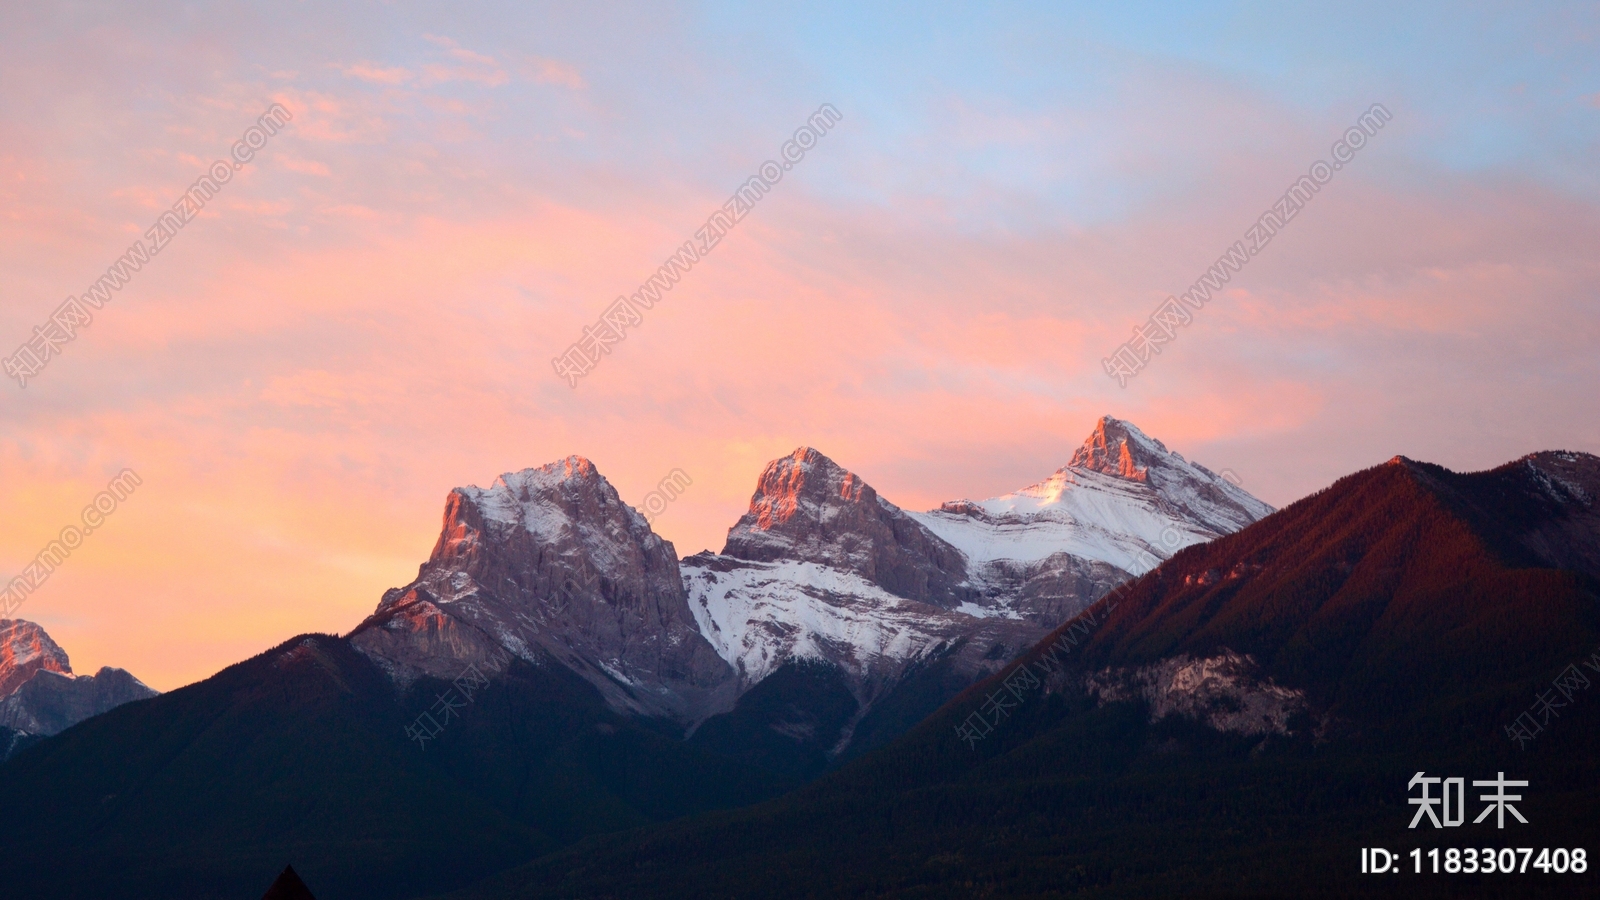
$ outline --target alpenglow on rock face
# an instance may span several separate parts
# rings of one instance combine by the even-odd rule
[[[7,696],[40,671],[49,671],[62,674],[71,674],[71,669],[67,655],[38,624],[22,620],[0,620],[0,697]]]
[[[355,646],[405,683],[424,673],[450,680],[471,663],[487,675],[504,669],[512,655],[537,665],[555,663],[568,667],[594,685],[613,706],[640,714],[692,721],[731,703],[732,671],[701,635],[689,610],[673,546],[656,535],[586,458],[574,456],[539,468],[503,475],[490,488],[457,488],[448,497],[441,536],[414,583],[388,592],[375,613],[349,636]]]

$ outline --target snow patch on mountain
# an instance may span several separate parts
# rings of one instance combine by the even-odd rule
[[[1003,560],[1025,563],[1040,562],[1059,552],[1105,562],[1133,575],[1142,574],[1182,547],[1212,539],[1217,534],[1192,522],[1182,520],[1152,503],[1148,487],[1096,472],[1064,469],[1045,481],[1022,490],[981,502],[955,501],[935,511],[909,514],[964,554],[971,565]]]
[[[856,574],[812,562],[754,562],[704,555],[684,560],[685,583],[700,631],[749,684],[757,683],[786,661],[806,659],[832,662],[859,676],[883,663],[898,664],[921,656],[947,639],[940,633],[971,618],[893,595]]]
[[[984,501],[956,500],[930,512],[909,515],[965,556],[969,584],[984,597],[971,606],[1004,610],[1030,606],[1042,593],[1093,593],[1078,599],[1079,610],[1116,582],[1149,571],[1182,548],[1231,533],[1273,512],[1272,508],[1203,466],[1190,462],[1129,423],[1106,416],[1063,468],[1037,484]],[[1047,604],[1049,616],[1063,611]]]

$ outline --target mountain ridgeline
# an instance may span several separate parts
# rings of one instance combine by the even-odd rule
[[[1583,453],[1539,453],[1487,473],[1461,474],[1404,459],[1355,474],[1277,513],[1226,479],[1109,416],[1053,475],[1009,495],[908,512],[820,452],[804,447],[769,464],[722,550],[680,557],[583,457],[573,457],[450,493],[439,540],[411,583],[392,590],[347,636],[303,635],[197,684],[92,717],[45,739],[29,733],[0,772],[0,803],[52,812],[18,838],[0,873],[15,889],[67,897],[248,897],[290,862],[322,898],[493,897],[956,895],[1351,894],[1357,849],[1404,839],[1405,783],[1418,769],[1477,777],[1503,770],[1536,779],[1534,834],[1558,847],[1589,836],[1595,777],[1581,742],[1600,736],[1600,715],[1546,720],[1533,740],[1509,727],[1563,670],[1590,659],[1600,641],[1600,461]],[[28,682],[59,677],[40,642]]]
[[[303,635],[197,684],[93,717],[45,740],[23,732],[0,734],[17,753],[0,771],[0,802],[53,812],[20,836],[0,867],[8,886],[59,897],[244,897],[289,863],[323,896],[406,897],[448,890],[585,838],[772,798],[895,738],[1114,586],[1176,552],[1271,510],[1128,424],[1105,418],[1068,465],[1040,484],[986,502],[958,501],[932,513],[905,512],[819,452],[804,448],[769,465],[723,550],[683,560],[583,457],[573,457],[449,494],[439,541],[411,584],[387,592],[373,614],[345,636]]]
[[[23,620],[0,620],[0,762],[46,736],[57,734],[75,724],[123,704],[152,697],[157,693],[122,668],[102,667],[95,675],[81,676],[73,674],[67,653],[37,624]]]

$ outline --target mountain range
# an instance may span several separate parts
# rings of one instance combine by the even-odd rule
[[[564,666],[593,685],[615,710],[686,728],[692,743],[801,780],[893,737],[1130,576],[1146,571],[1182,547],[1216,537],[1269,514],[1272,509],[1203,467],[1188,462],[1130,424],[1105,417],[1065,466],[1037,485],[980,503],[957,501],[929,513],[908,513],[881,496],[861,478],[809,447],[770,463],[761,474],[748,511],[732,528],[721,554],[702,552],[683,561],[581,456],[502,476],[488,488],[465,487],[451,492],[440,539],[413,584],[388,592],[376,613],[350,635],[351,643],[404,686],[420,676],[452,677],[470,663],[492,677],[513,659]]]
[[[1236,533],[1185,550],[1083,612],[889,745],[800,790],[754,807],[604,838],[502,874],[452,898],[947,896],[1579,896],[1595,891],[1595,873],[1417,877],[1408,850],[1456,847],[1593,847],[1600,836],[1600,785],[1592,748],[1600,736],[1600,710],[1590,686],[1600,673],[1600,457],[1544,451],[1487,472],[1464,474],[1401,458],[1348,477]],[[1460,831],[1413,830],[1410,779],[1421,775],[1528,782],[1518,803],[1528,825],[1470,821],[1481,806],[1475,791]],[[1404,878],[1361,874],[1362,850],[1385,847],[1403,858]]]
[[[1404,458],[1350,476],[1278,512],[1125,422],[1105,417],[1059,471],[1015,493],[910,513],[816,450],[804,447],[769,464],[722,550],[683,558],[580,456],[450,492],[438,543],[411,583],[386,592],[374,613],[345,636],[303,635],[194,685],[96,716],[22,750],[0,769],[0,803],[46,810],[0,862],[3,883],[56,896],[249,897],[290,861],[320,897],[842,896],[1260,894],[1345,895],[1372,887],[1354,880],[1359,849],[1405,839],[1406,781],[1418,768],[1457,774],[1520,770],[1541,785],[1531,835],[1563,847],[1595,835],[1587,811],[1599,797],[1584,742],[1600,736],[1600,717],[1547,718],[1533,742],[1510,727],[1565,669],[1600,660],[1600,459],[1552,451],[1465,476]],[[1454,881],[1407,888],[1446,895]]]

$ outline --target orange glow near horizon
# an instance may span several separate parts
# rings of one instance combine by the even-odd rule
[[[0,404],[0,578],[12,579],[118,470],[133,468],[145,483],[16,613],[45,627],[82,672],[119,665],[162,691],[193,682],[304,631],[348,632],[428,557],[448,490],[579,453],[636,505],[676,468],[693,481],[653,522],[682,555],[721,547],[768,461],[813,446],[906,509],[995,496],[1040,481],[1063,465],[1104,414],[1118,416],[1277,506],[1398,453],[1462,469],[1485,468],[1537,449],[1600,450],[1594,317],[1600,206],[1589,187],[1558,182],[1562,167],[1468,159],[1422,92],[1395,95],[1390,125],[1123,390],[1100,363],[1162,299],[1192,282],[1372,98],[1334,93],[1297,101],[1252,75],[1162,54],[1099,54],[1091,66],[1012,45],[905,62],[928,86],[909,87],[840,46],[813,57],[760,42],[762,61],[712,51],[685,21],[618,23],[597,46],[594,29],[547,9],[550,45],[511,45],[510,31],[406,12],[393,32],[310,8],[252,24],[171,23],[204,66],[160,63],[173,39],[138,11],[103,11],[103,22],[64,9],[21,16],[0,66],[0,259],[7,278],[0,352],[28,338],[69,292],[82,293],[275,100],[295,116],[24,390],[8,383]],[[825,99],[845,117],[572,389],[550,365],[616,297],[637,289]],[[826,60],[850,79],[800,64],[775,81],[770,59]],[[1558,110],[1583,147],[1595,109]],[[986,59],[1016,83],[994,88]]]

